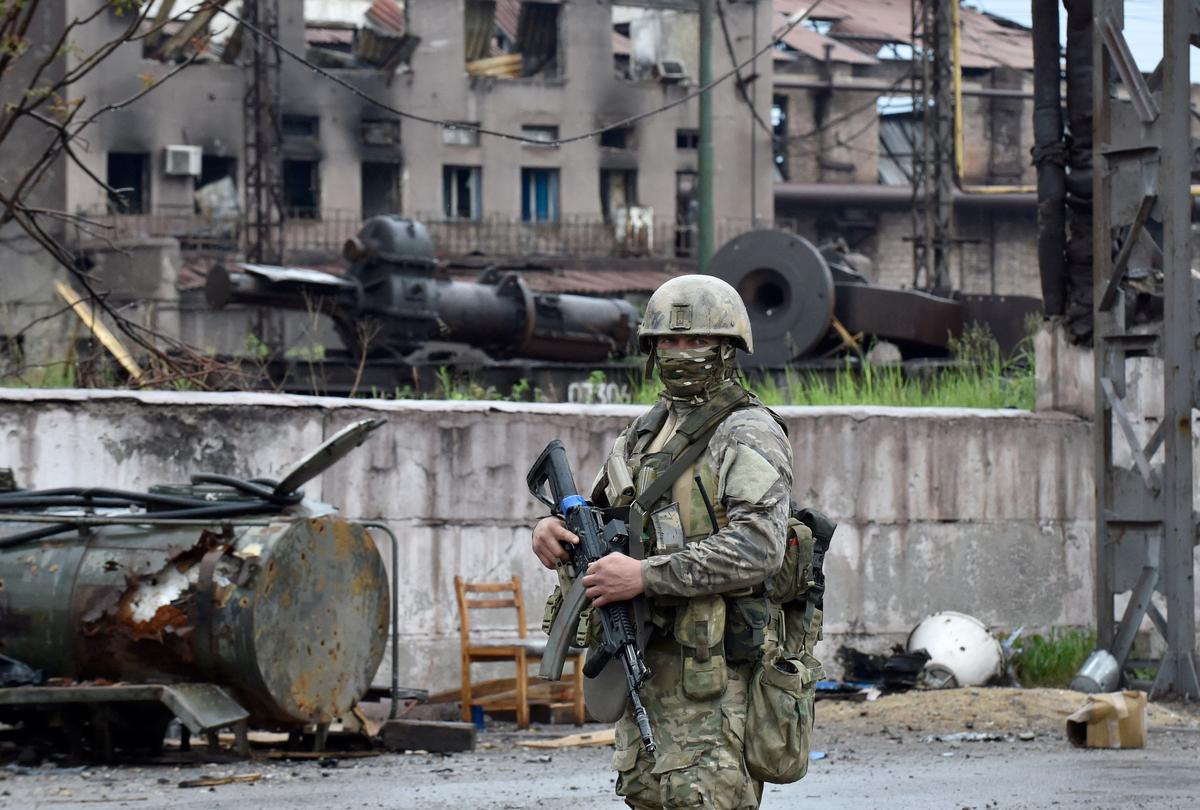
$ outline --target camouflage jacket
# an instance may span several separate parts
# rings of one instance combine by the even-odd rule
[[[714,593],[727,593],[758,585],[778,570],[783,558],[792,478],[792,450],[785,434],[765,407],[755,405],[732,412],[717,428],[704,452],[692,468],[679,476],[663,503],[679,502],[687,546],[667,554],[651,554],[641,563],[647,597],[688,597]],[[623,432],[627,459],[641,446],[653,451],[662,445],[694,405],[670,399],[665,421],[639,419]],[[694,477],[699,475],[714,506],[719,530],[714,532]]]

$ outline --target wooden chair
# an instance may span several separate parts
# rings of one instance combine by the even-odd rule
[[[493,583],[468,583],[460,576],[455,576],[455,586],[460,617],[462,682],[461,695],[463,720],[470,723],[473,691],[470,670],[472,663],[481,662],[513,661],[515,665],[515,712],[518,729],[528,727],[530,720],[528,664],[539,661],[546,650],[545,638],[527,638],[526,617],[520,578],[514,575],[509,582]],[[479,609],[514,609],[516,616],[516,636],[471,640],[470,611]],[[585,720],[583,685],[583,656],[581,652],[569,656],[572,665],[570,697],[573,705],[575,723],[580,726]],[[484,594],[484,598],[476,598],[474,594]],[[494,694],[489,701],[497,700]]]

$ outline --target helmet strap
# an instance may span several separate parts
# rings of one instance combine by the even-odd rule
[[[656,360],[656,346],[652,344],[650,350],[647,356],[644,368],[643,380],[651,380]]]

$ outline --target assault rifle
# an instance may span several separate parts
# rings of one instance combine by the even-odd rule
[[[586,595],[582,579],[590,564],[613,552],[628,553],[629,539],[625,522],[617,517],[606,517],[604,510],[591,505],[578,493],[562,442],[556,439],[547,445],[527,475],[528,489],[537,499],[564,517],[567,528],[580,539],[577,545],[567,547],[572,574],[572,585],[564,595],[558,618],[551,631],[539,674],[543,678],[556,679],[560,677],[567,650],[575,637],[580,614],[586,605]],[[590,678],[596,678],[614,656],[619,657],[624,669],[627,688],[643,744],[649,754],[656,748],[646,711],[640,699],[640,687],[651,674],[638,647],[631,603],[619,601],[599,608],[603,630],[602,644],[588,656],[583,673]],[[550,498],[544,491],[549,484]]]

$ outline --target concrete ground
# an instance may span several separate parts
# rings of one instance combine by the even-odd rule
[[[82,806],[98,808],[210,808],[218,803],[223,810],[256,810],[260,808],[418,808],[454,810],[622,806],[613,794],[608,748],[569,749],[552,752],[517,747],[515,742],[535,735],[491,731],[481,734],[482,748],[473,753],[448,756],[413,754],[322,762],[259,762],[222,765],[91,767],[83,770],[46,767],[0,769],[0,807],[16,809]],[[808,777],[794,785],[767,787],[762,807],[767,810],[819,805],[823,810],[877,808],[893,810],[1059,808],[1175,810],[1200,807],[1200,733],[1193,731],[1154,731],[1145,750],[1095,751],[1072,749],[1061,739],[1039,737],[1030,742],[928,743],[919,735],[820,734],[816,743],[828,756],[813,763]],[[236,773],[262,773],[260,782],[188,789],[176,787],[181,780]],[[539,730],[537,736],[578,731],[573,727]]]

